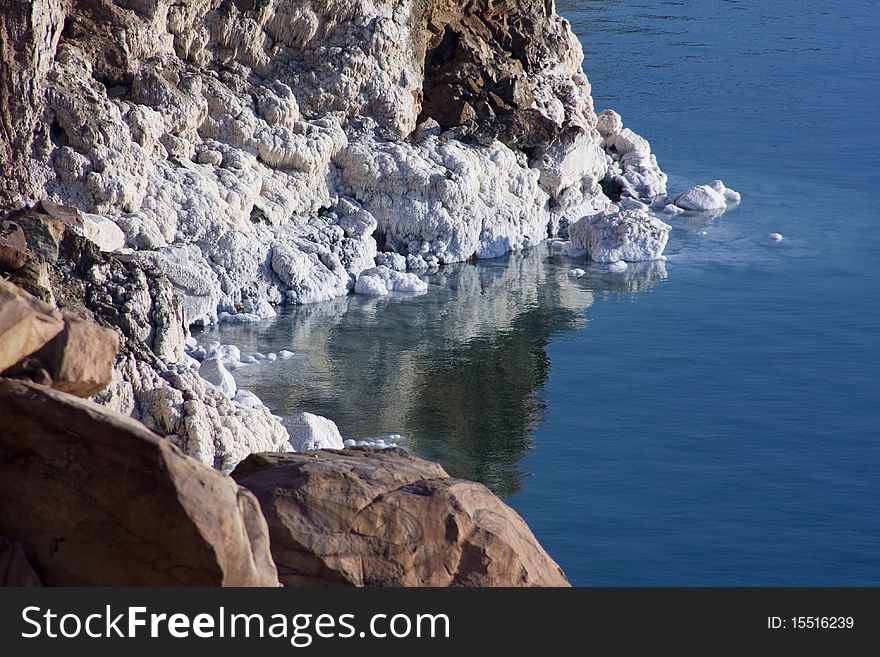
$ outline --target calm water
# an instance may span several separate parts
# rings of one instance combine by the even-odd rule
[[[597,108],[615,107],[628,125],[650,139],[673,190],[719,177],[745,197],[740,207],[714,220],[677,217],[664,263],[633,268],[622,276],[593,265],[581,280],[565,275],[572,263],[541,248],[493,261],[450,267],[431,277],[429,294],[413,299],[346,299],[283,311],[276,320],[255,326],[224,326],[204,337],[242,345],[243,352],[293,349],[294,359],[240,369],[235,377],[282,415],[304,409],[334,418],[347,438],[401,432],[411,450],[444,463],[451,473],[484,481],[526,518],[539,539],[577,585],[880,584],[880,292],[880,243],[874,178],[880,173],[880,58],[875,44],[880,12],[873,1],[776,0],[643,2],[557,1],[558,11],[570,19],[582,41]],[[778,245],[766,239],[772,230],[786,236]]]

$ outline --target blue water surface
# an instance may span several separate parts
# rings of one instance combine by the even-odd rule
[[[666,262],[632,267],[623,275],[551,254],[544,246],[496,260],[448,267],[427,278],[432,288],[422,297],[371,299],[356,296],[281,311],[277,319],[255,325],[224,325],[205,336],[255,351],[292,349],[295,358],[240,369],[235,378],[283,417],[304,409],[328,416],[351,438],[401,432],[403,444],[420,455],[441,461],[452,474],[483,481],[518,510],[575,585],[880,585],[880,245],[875,177],[880,173],[880,53],[876,46],[880,9],[870,0],[789,0],[557,1],[557,10],[571,21],[583,44],[597,111],[609,107],[622,113],[625,124],[648,138],[674,190],[720,178],[744,195],[740,206],[715,219],[686,215],[668,220],[673,226]],[[588,269],[583,279],[567,276],[573,265]],[[767,239],[770,231],[784,234],[782,243]]]
[[[671,2],[560,2],[557,6],[581,38],[597,111],[611,106],[623,115],[625,124],[648,137],[674,188],[718,177],[743,194],[743,204],[714,222],[672,220],[667,282],[626,302],[593,306],[589,328],[553,339],[548,349],[552,368],[542,396],[550,405],[523,465],[531,475],[521,493],[510,499],[577,585],[880,585],[880,275],[876,179],[880,171],[880,59],[877,43],[880,7],[870,0],[822,1],[686,0]],[[771,230],[785,235],[778,245],[766,239]]]

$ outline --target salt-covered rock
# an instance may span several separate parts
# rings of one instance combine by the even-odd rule
[[[726,187],[722,180],[714,180],[710,185],[713,189],[724,197],[728,205],[737,203],[741,201],[741,194],[732,189]]]
[[[118,251],[125,246],[125,236],[123,232],[114,221],[105,217],[99,215],[88,213],[82,213],[83,233],[85,237],[96,244],[101,251],[110,252]]]
[[[376,217],[379,231],[384,234],[388,244],[399,253],[421,259],[430,267],[429,255],[439,263],[464,261],[474,257],[495,257],[512,250],[536,244],[546,237],[549,217],[546,211],[547,193],[539,186],[539,170],[529,168],[523,158],[499,141],[482,147],[432,136],[417,144],[402,142],[378,142],[368,136],[349,143],[334,159],[343,172],[343,187]]]
[[[597,115],[597,129],[602,136],[606,138],[618,134],[623,128],[623,124],[621,116],[616,112],[612,110],[604,110]]]
[[[337,426],[333,421],[321,416],[306,412],[302,412],[286,419],[285,424],[290,437],[290,443],[296,451],[303,451],[319,449],[343,449],[343,441]]]
[[[231,470],[241,460],[251,453],[269,451],[290,451],[290,447],[286,430],[264,405],[248,406],[236,403],[220,388],[208,382],[197,372],[164,372],[163,378],[146,365],[132,358],[125,358],[118,367],[119,379],[110,404],[112,408],[129,413],[135,411],[144,424],[168,438],[189,455],[203,463],[225,471]],[[130,381],[136,382],[129,388],[126,384]]]
[[[393,252],[379,252],[374,259],[377,266],[385,266],[394,271],[403,272],[407,270],[407,261],[404,256]]]
[[[344,447],[371,447],[377,449],[388,449],[398,447],[397,442],[386,442],[385,438],[381,437],[376,438],[352,439],[348,439],[344,441]]]
[[[769,234],[769,238],[774,241],[782,241],[783,239],[783,235],[777,232],[772,232]]]
[[[699,185],[691,188],[676,196],[672,202],[676,206],[685,210],[702,211],[722,210],[741,200],[741,195],[734,190],[726,188],[721,180],[715,180],[711,184]]]
[[[92,239],[118,257],[100,259],[90,245],[52,274],[68,274],[95,257],[87,277],[56,286],[55,295],[80,294],[74,300],[123,333],[125,344],[101,402],[140,419],[201,461],[227,470],[249,452],[285,449],[285,431],[264,406],[243,407],[205,381],[182,354],[189,325],[260,320],[274,315],[274,305],[326,300],[349,293],[359,278],[378,289],[379,282],[361,272],[383,265],[396,272],[435,268],[442,263],[496,255],[535,244],[609,203],[595,182],[619,175],[624,197],[646,199],[663,179],[643,140],[625,130],[618,116],[595,117],[578,40],[549,3],[476,1],[471,3],[358,2],[344,12],[335,3],[278,1],[250,11],[239,1],[217,11],[213,1],[130,3],[109,18],[73,3],[50,0],[25,13],[17,3],[0,4],[0,42],[11,45],[0,87],[16,89],[27,79],[27,93],[7,94],[0,108],[7,131],[0,133],[0,208],[20,207],[44,199],[82,209],[98,226]],[[443,58],[439,69],[424,66],[437,34],[461,34],[454,58]],[[402,289],[417,282],[378,276],[383,288]],[[189,344],[189,357],[205,361],[210,349]],[[115,46],[107,48],[110,22]],[[54,239],[46,253],[59,251]]]
[[[726,201],[723,195],[719,193],[709,185],[700,185],[689,189],[676,196],[673,200],[673,204],[685,210],[698,211],[704,211],[722,209],[726,208]]]
[[[199,345],[194,347],[190,350],[189,355],[193,358],[200,361],[205,359],[207,356],[207,349],[203,346]]]
[[[395,271],[384,266],[379,266],[362,272],[356,282],[354,291],[358,294],[377,296],[383,296],[393,292],[404,293],[425,293],[429,285],[414,274]]]
[[[632,262],[652,260],[660,258],[667,242],[671,227],[646,212],[639,210],[632,210],[624,212],[606,212],[584,217],[569,228],[570,246],[569,253],[583,252],[593,261],[604,263],[613,263],[621,260]]]
[[[368,446],[380,449],[386,449],[398,447],[398,443],[405,441],[405,437],[400,434],[384,434],[384,435],[362,438],[355,441],[356,445],[352,445],[350,440],[343,441],[346,447],[355,446]]]
[[[259,408],[263,403],[257,395],[247,390],[242,389],[238,389],[233,399],[237,403],[249,408]]]
[[[275,245],[272,252],[271,265],[272,270],[288,288],[287,297],[290,302],[308,303],[326,300],[348,293],[349,277],[340,260],[331,254],[325,254],[323,258],[315,251],[301,250],[293,245],[280,243]]]
[[[540,171],[540,184],[552,198],[560,198],[568,190],[572,190],[579,196],[578,203],[585,193],[589,195],[597,193],[597,185],[605,174],[607,168],[603,152],[600,145],[592,135],[582,130],[569,130],[559,135],[555,140],[535,154],[530,165]]]
[[[617,273],[625,271],[629,268],[626,262],[622,260],[618,260],[620,261],[613,262],[609,264],[609,271]]]
[[[254,323],[263,321],[264,317],[254,313],[231,313],[223,311],[218,314],[218,322],[225,323],[236,323],[240,324],[247,323]]]
[[[153,250],[137,250],[134,255],[136,262],[151,274],[165,276],[171,284],[181,304],[186,325],[212,323],[217,318],[217,306],[222,294],[216,274],[207,262],[197,246],[174,246]]]
[[[291,358],[295,355],[293,351],[287,350],[280,350],[277,354],[278,359],[286,360]]]
[[[568,271],[568,276],[578,278],[583,276],[587,273],[584,269],[578,268],[573,268]]]
[[[612,110],[605,110],[597,116],[597,128],[603,139],[603,145],[609,161],[609,165],[605,178],[605,183],[619,188],[622,197],[649,202],[666,194],[667,175],[658,167],[656,158],[652,153],[648,141],[628,128],[624,128],[621,116]]]
[[[97,323],[114,330],[103,329],[111,339],[120,341],[120,352],[114,360],[112,350],[91,348],[75,328],[66,335],[60,358],[44,362],[66,389],[83,394],[95,394],[95,399],[111,410],[136,418],[203,463],[228,471],[250,452],[290,449],[286,431],[264,405],[247,408],[233,402],[219,389],[193,371],[198,362],[185,355],[184,348],[203,357],[221,346],[216,341],[201,348],[188,335],[185,318],[167,271],[154,276],[131,251],[118,252],[110,256],[100,251],[75,228],[42,250],[53,257],[51,286],[54,298],[65,308],[86,308]],[[51,224],[55,219],[38,209],[25,211],[34,221]],[[40,331],[31,327],[27,334],[40,336]],[[12,220],[25,222],[17,213],[11,213]],[[3,311],[15,304],[0,302]],[[14,338],[6,341],[15,346]]]
[[[649,205],[638,200],[628,197],[623,197],[616,203],[621,211],[632,210],[641,210],[645,211],[649,210]]]
[[[255,315],[261,319],[268,319],[277,316],[277,312],[272,304],[266,299],[262,297],[248,297],[242,301],[242,307],[245,314],[251,315]]]
[[[670,203],[663,206],[663,212],[667,214],[673,215],[677,215],[686,211],[682,208]]]
[[[222,344],[211,348],[209,356],[217,358],[227,367],[233,366],[241,361],[241,353],[239,348],[234,345],[222,345]]]
[[[203,360],[198,371],[200,376],[209,382],[220,388],[225,395],[231,399],[235,397],[237,389],[235,381],[232,375],[226,368],[220,358],[216,357],[210,357]]]

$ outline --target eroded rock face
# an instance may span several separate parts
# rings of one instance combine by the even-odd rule
[[[538,543],[522,519],[481,484],[450,478],[440,465],[422,460],[400,449],[375,450],[366,446],[343,450],[292,454],[253,454],[236,468],[232,476],[257,496],[269,526],[272,551],[283,585],[297,586],[568,586],[564,574]]]
[[[434,118],[443,129],[475,121],[495,131],[499,139],[509,146],[530,148],[548,143],[564,122],[589,128],[593,121],[588,82],[580,71],[582,53],[567,24],[554,15],[551,3],[502,0],[498,2],[430,2],[427,17],[421,118]],[[546,61],[555,62],[552,68],[541,66]]]
[[[0,379],[0,416],[5,424],[0,436],[0,535],[19,542],[45,585],[104,585],[277,586],[276,570],[270,556],[267,527],[254,497],[227,477],[183,455],[173,445],[135,421],[78,398],[28,382]]]

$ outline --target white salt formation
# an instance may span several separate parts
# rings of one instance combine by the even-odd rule
[[[377,296],[383,296],[393,292],[404,293],[422,293],[427,291],[428,285],[414,274],[399,272],[384,266],[379,266],[361,272],[355,285],[354,291],[358,294]]]
[[[605,179],[619,188],[622,197],[649,202],[666,195],[667,176],[660,169],[647,141],[628,128],[624,128],[621,116],[612,110],[604,110],[597,118],[597,128],[602,138],[602,145],[606,154],[607,171]]]
[[[700,211],[723,210],[741,200],[741,195],[732,189],[726,188],[721,180],[716,180],[709,184],[696,186],[685,191],[675,197],[672,201],[673,205],[684,210]]]
[[[297,451],[301,451],[321,449],[340,449],[344,447],[342,438],[335,423],[328,419],[311,413],[304,412],[287,419],[285,425],[290,436],[290,444]]]
[[[671,227],[643,210],[618,211],[610,210],[606,212],[584,217],[570,227],[568,231],[570,240],[563,250],[569,256],[585,256],[596,262],[605,263],[614,263],[620,261],[635,262],[659,259],[666,245]]]

